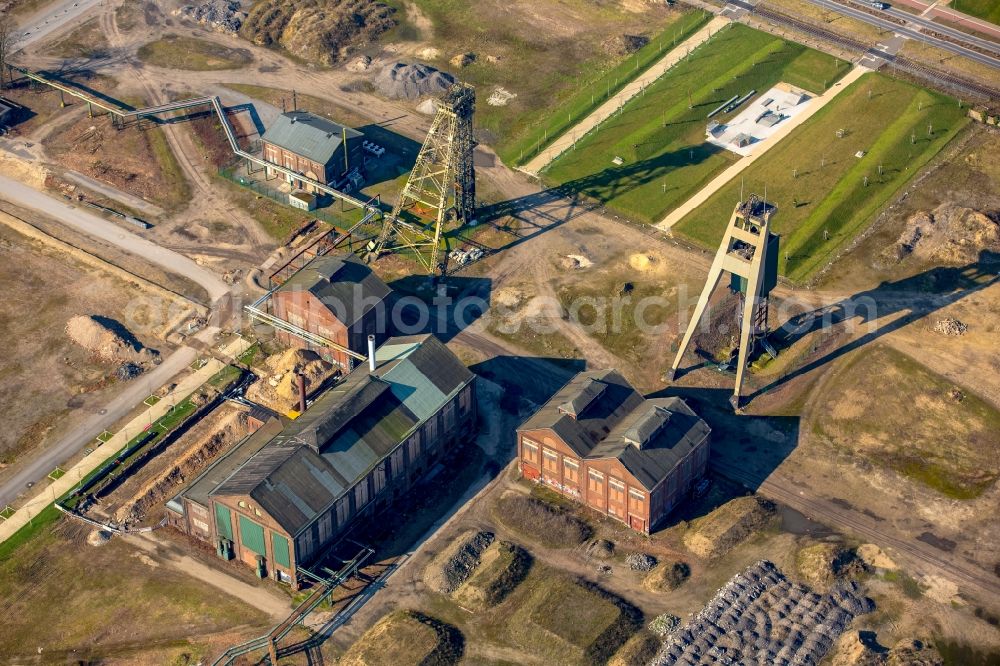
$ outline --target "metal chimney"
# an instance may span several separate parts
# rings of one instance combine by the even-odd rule
[[[376,368],[375,351],[375,336],[371,334],[367,337],[368,343],[368,356],[369,368],[370,372],[374,372]]]
[[[297,373],[299,400],[299,412],[304,413],[307,407],[306,392],[306,379],[303,373]]]

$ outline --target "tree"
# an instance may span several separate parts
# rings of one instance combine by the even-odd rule
[[[0,90],[5,89],[7,81],[8,71],[8,61],[14,50],[15,34],[16,27],[8,12],[4,12],[0,17]]]

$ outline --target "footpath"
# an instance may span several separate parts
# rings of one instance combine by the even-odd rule
[[[786,124],[760,144],[751,154],[741,158],[712,180],[702,189],[668,214],[663,220],[654,226],[662,231],[668,231],[688,214],[703,204],[713,195],[793,131],[830,102],[845,89],[870,70],[864,67],[856,66],[823,94],[808,101],[806,109],[789,119]]]
[[[209,358],[202,367],[182,377],[171,390],[161,397],[159,401],[134,418],[111,437],[58,478],[39,490],[37,494],[22,505],[8,518],[0,523],[0,542],[6,541],[58,498],[72,490],[83,478],[102,465],[125,447],[129,440],[158,419],[166,415],[172,406],[180,403],[225,367],[225,363],[215,358]],[[250,345],[243,339],[238,338],[219,351],[223,357],[236,357]]]
[[[536,175],[591,130],[610,117],[626,103],[658,79],[668,70],[679,62],[695,49],[731,22],[729,19],[717,16],[697,32],[671,50],[662,58],[576,125],[566,131],[555,141],[526,164],[521,170]]]

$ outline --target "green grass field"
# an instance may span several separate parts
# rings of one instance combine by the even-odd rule
[[[735,23],[700,47],[623,108],[622,112],[579,141],[576,146],[554,162],[545,174],[546,182],[597,199],[631,219],[652,223],[660,220],[670,210],[680,204],[736,159],[736,155],[705,142],[706,114],[731,97],[755,90],[762,93],[781,80],[817,93],[823,91],[850,69],[848,63]],[[617,167],[611,161],[617,156],[625,162]],[[726,114],[713,118],[725,122]]]
[[[682,42],[701,28],[710,20],[710,16],[701,12],[691,12],[684,15],[633,55],[612,68],[585,82],[581,82],[574,94],[561,102],[558,107],[551,109],[543,123],[532,123],[524,133],[498,144],[498,153],[507,164],[523,164],[614,95],[672,50],[676,44]]]
[[[1000,3],[995,0],[953,0],[949,7],[960,12],[986,20],[996,24],[1000,24]]]
[[[138,49],[138,58],[145,63],[159,67],[195,71],[212,71],[242,68],[252,62],[253,58],[248,50],[231,48],[203,40],[175,35],[166,35],[161,39],[146,44]]]
[[[743,185],[746,191],[761,193],[766,185],[769,199],[779,206],[772,223],[774,231],[782,235],[779,272],[796,282],[806,280],[871,221],[874,215],[900,188],[968,122],[957,100],[876,74],[864,76],[746,170],[740,180],[734,180],[674,227],[675,231],[708,248],[716,248]],[[837,136],[838,130],[846,130],[842,139]],[[855,156],[858,151],[866,151],[861,159]]]

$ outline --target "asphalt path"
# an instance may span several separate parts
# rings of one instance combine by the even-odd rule
[[[100,5],[105,0],[61,0],[63,1],[47,5],[37,13],[28,17],[23,21],[16,34],[15,50],[24,49],[38,41],[42,40],[55,31],[70,24],[79,24],[81,16],[91,9]]]

